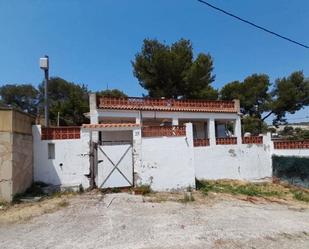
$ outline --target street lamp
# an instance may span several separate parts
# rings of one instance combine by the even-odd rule
[[[46,54],[45,57],[40,58],[39,63],[41,69],[44,70],[45,77],[44,88],[44,101],[45,119],[45,127],[48,127],[49,125],[49,120],[48,103],[48,89],[49,71],[49,58]]]

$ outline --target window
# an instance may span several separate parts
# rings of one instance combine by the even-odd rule
[[[55,144],[53,143],[48,143],[48,159],[55,159]]]

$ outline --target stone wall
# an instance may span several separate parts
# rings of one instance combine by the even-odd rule
[[[33,177],[33,142],[32,135],[15,133],[13,135],[13,146],[12,153],[13,151],[12,172],[13,186],[12,190],[12,194],[21,193],[23,192],[31,185]]]
[[[12,134],[9,132],[1,132],[0,130],[0,201],[11,201],[12,185]]]
[[[32,132],[31,127],[34,121],[34,117],[26,113],[10,108],[1,108],[0,111],[0,201],[11,201],[15,194],[24,192],[32,183],[33,169],[32,161],[33,155]]]

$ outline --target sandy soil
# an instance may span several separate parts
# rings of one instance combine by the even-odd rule
[[[175,201],[164,201],[171,197],[164,195],[146,197],[130,195],[125,193],[103,195],[97,192],[93,192],[65,199],[71,204],[67,205],[55,204],[58,208],[48,212],[39,212],[32,218],[16,220],[9,224],[9,219],[3,219],[0,223],[0,248],[99,248],[110,249],[141,248],[148,249],[169,248],[173,249],[232,248],[309,248],[309,208],[303,204],[295,203],[287,203],[281,204],[260,199],[249,199],[218,195],[212,195],[204,199],[196,194],[194,202],[184,203],[176,201],[182,197],[176,195]],[[4,212],[13,214],[15,210],[11,209]],[[31,208],[37,208],[36,204]]]

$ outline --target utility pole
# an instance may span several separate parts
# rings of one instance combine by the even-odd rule
[[[46,54],[45,57],[40,58],[40,67],[43,71],[44,70],[45,81],[44,82],[44,103],[45,121],[45,127],[48,127],[49,125],[49,119],[48,102],[48,89],[49,71],[49,58]]]

